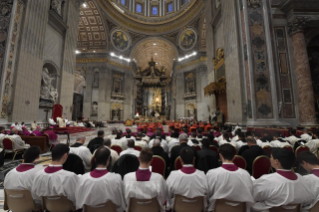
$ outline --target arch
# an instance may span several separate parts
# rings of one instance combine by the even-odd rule
[[[319,36],[319,28],[315,28],[311,30],[305,34],[305,40],[307,47],[308,45],[311,41],[311,40],[317,36],[318,34]]]

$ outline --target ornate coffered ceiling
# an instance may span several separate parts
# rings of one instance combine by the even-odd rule
[[[88,0],[83,4],[81,5],[80,10],[79,24],[78,41],[77,46],[78,50],[82,52],[103,51],[107,51],[107,32],[104,25],[103,21],[103,17],[100,12],[96,4],[92,0]]]
[[[177,50],[169,42],[162,39],[157,39],[153,38],[155,39],[149,39],[145,40],[138,44],[137,45],[133,50],[131,56],[132,59],[135,59],[137,66],[141,68],[143,70],[147,68],[149,66],[148,63],[151,59],[153,56],[154,61],[158,63],[157,64],[156,66],[160,69],[165,66],[167,76],[171,76],[170,75],[172,71],[174,61],[177,57]]]

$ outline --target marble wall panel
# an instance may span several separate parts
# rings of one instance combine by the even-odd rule
[[[51,61],[58,66],[58,67],[61,71],[62,64],[63,46],[63,36],[52,27],[48,24],[46,28],[45,42],[44,45],[43,57],[44,61]]]

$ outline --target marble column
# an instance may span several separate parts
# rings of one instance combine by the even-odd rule
[[[299,107],[299,113],[300,125],[305,126],[316,125],[315,108],[314,97],[312,83],[310,68],[308,60],[307,48],[303,31],[299,31],[292,34],[291,38],[293,49],[294,63],[296,80],[297,88],[298,103]]]

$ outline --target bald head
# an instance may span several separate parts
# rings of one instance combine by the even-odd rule
[[[127,142],[129,143],[127,144],[129,148],[134,148],[135,144],[135,143],[133,139],[129,139]]]
[[[180,143],[184,143],[188,142],[188,138],[187,134],[183,133],[184,134],[180,134],[179,137],[179,141]]]
[[[76,142],[79,143],[84,144],[85,142],[85,137],[84,136],[80,136],[76,138]]]
[[[111,140],[112,139],[106,138],[103,143],[104,147],[105,146],[111,147]]]
[[[161,140],[159,139],[154,139],[153,146],[161,146]]]
[[[251,136],[248,136],[246,139],[246,141],[249,146],[254,145],[258,144],[257,143],[255,139]]]
[[[18,133],[18,129],[16,128],[12,128],[11,131],[12,134],[17,134]]]

